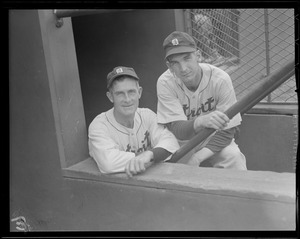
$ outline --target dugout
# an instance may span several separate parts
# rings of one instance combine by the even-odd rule
[[[11,10],[9,14],[10,24],[9,68],[10,132],[10,230],[16,231],[15,219],[20,216],[24,216],[33,231],[72,230],[78,231],[176,230],[293,230],[295,226],[295,174],[278,166],[275,170],[257,167],[243,174],[215,169],[191,169],[184,165],[165,164],[154,167],[147,173],[129,180],[123,175],[107,176],[99,175],[92,160],[88,159],[87,144],[87,126],[94,116],[100,112],[109,108],[105,90],[99,83],[115,65],[126,65],[134,67],[141,78],[144,91],[140,104],[156,111],[155,82],[159,74],[166,69],[164,64],[161,43],[167,34],[176,29],[182,30],[182,13],[178,10],[149,10],[103,11],[95,15],[67,17],[60,23],[52,10]],[[286,124],[285,133],[279,137],[265,140],[279,140],[277,145],[290,148],[290,135],[286,132],[294,132],[293,125],[289,123],[291,119],[280,115],[280,123]],[[264,122],[266,128],[272,125],[269,131],[273,136],[278,133],[276,125],[279,121],[270,121],[256,120],[254,115],[244,125],[251,132],[257,122]],[[271,158],[278,157],[276,149],[272,147],[272,151],[263,152]],[[252,146],[260,142],[247,136]],[[241,147],[247,148],[247,141],[241,141]],[[283,154],[280,160],[289,159],[289,155]],[[264,137],[264,132],[258,131],[260,139]],[[276,145],[278,151],[283,149]],[[260,161],[266,160],[263,156]]]
[[[181,10],[154,9],[152,10],[132,10],[108,12],[86,16],[72,17],[72,23],[76,53],[86,122],[87,126],[99,112],[106,111],[112,106],[106,96],[105,82],[107,73],[114,67],[120,65],[130,66],[134,68],[141,79],[141,85],[143,89],[143,94],[140,103],[140,107],[147,107],[156,112],[157,103],[156,92],[156,82],[161,73],[167,69],[165,64],[162,43],[166,36],[175,29],[185,31],[188,27],[185,21],[185,13]],[[297,139],[297,104],[261,104],[256,106],[243,116],[243,122],[240,128],[241,133],[237,141],[247,158],[247,165],[250,170],[267,170],[279,172],[295,172]],[[243,67],[250,74],[256,75],[257,69],[251,69],[245,63]],[[239,57],[243,60],[250,54],[243,54],[243,49],[237,49]],[[230,75],[235,78],[235,72]],[[260,59],[264,56],[256,56]]]

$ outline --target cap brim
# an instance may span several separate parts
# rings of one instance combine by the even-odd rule
[[[189,52],[193,52],[197,50],[197,49],[192,47],[186,46],[182,46],[180,47],[174,48],[168,51],[166,54],[165,58],[166,58],[171,55],[181,53]]]

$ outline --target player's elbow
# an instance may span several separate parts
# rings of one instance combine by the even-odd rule
[[[123,172],[124,170],[114,163],[109,161],[101,160],[95,160],[97,163],[99,169],[101,173],[105,174],[109,174]]]
[[[116,173],[119,172],[117,169],[116,165],[112,164],[114,163],[108,162],[103,161],[96,164],[98,164],[98,167],[101,173],[106,174]]]
[[[99,167],[100,172],[103,174],[111,174],[115,172],[110,168],[103,167]]]
[[[98,168],[101,173],[106,174],[115,173],[116,171],[116,166],[113,161],[108,160],[108,158],[100,151],[95,150],[95,147],[92,147],[90,144],[89,146],[89,154],[91,157],[96,163]]]

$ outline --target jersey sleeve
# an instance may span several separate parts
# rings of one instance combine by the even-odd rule
[[[157,123],[157,117],[155,113],[149,109],[147,111],[148,117],[145,119],[149,125],[151,138],[151,143],[153,146],[153,148],[162,148],[173,154],[175,152],[179,149],[179,145],[177,140],[173,134],[168,130],[166,126]],[[169,158],[165,159],[168,160]]]
[[[157,119],[158,123],[163,124],[164,124],[179,120],[187,120],[186,114],[185,116],[181,103],[176,95],[175,89],[172,89],[170,85],[169,85],[164,81],[158,80],[157,85],[157,95],[158,99],[157,110]]]
[[[90,156],[95,160],[98,166],[99,170],[103,173],[114,173],[125,172],[125,166],[131,159],[135,157],[135,153],[129,152],[121,151],[118,144],[114,141],[110,135],[111,133],[105,124],[100,122],[96,125],[94,124],[89,126],[89,131],[88,135],[89,139],[88,141],[89,151]]]
[[[218,81],[221,82],[218,84],[217,91],[218,103],[217,101],[216,110],[223,112],[224,112],[233,105],[237,102],[235,92],[230,77],[227,73],[223,75],[222,76],[222,81]],[[242,120],[240,114],[238,113],[237,115],[232,118],[225,129],[228,129],[236,126],[240,124]]]

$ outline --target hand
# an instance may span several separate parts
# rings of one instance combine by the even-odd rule
[[[199,167],[200,163],[200,161],[199,163],[197,157],[193,156],[192,156],[187,162],[186,164],[192,166],[194,166]]]
[[[218,130],[225,128],[230,120],[227,115],[220,111],[215,111],[203,116],[198,116],[194,122],[194,128],[196,132],[198,132],[200,128],[204,127],[207,128],[212,128]]]
[[[144,172],[149,165],[150,161],[153,157],[153,152],[151,151],[146,151],[133,158],[129,161],[125,167],[125,171],[128,176],[131,177],[136,174],[143,172]]]

